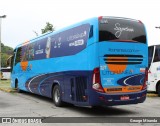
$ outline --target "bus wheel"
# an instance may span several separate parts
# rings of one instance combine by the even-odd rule
[[[157,90],[158,95],[160,98],[160,85],[159,83]]]
[[[63,103],[61,99],[62,95],[61,97],[61,93],[59,85],[55,85],[53,89],[53,96],[52,94],[54,105],[55,103],[55,106],[59,107],[63,106]]]

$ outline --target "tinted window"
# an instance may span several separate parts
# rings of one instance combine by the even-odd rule
[[[73,55],[81,51],[86,48],[87,42],[89,35],[90,25],[88,24],[85,24],[81,25],[77,27],[67,30],[56,35],[51,36],[51,57],[55,57],[66,56]]]
[[[4,72],[11,72],[11,69],[10,68],[6,69],[3,69],[2,67],[1,71]]]
[[[159,62],[160,60],[160,46],[156,46],[156,48],[154,58],[153,62]]]
[[[21,57],[22,47],[19,47],[17,50],[15,62],[15,65],[21,61]]]
[[[78,26],[60,33],[52,35],[48,37],[38,40],[35,42],[27,44],[17,49],[16,59],[16,63],[20,62],[21,61],[25,61],[38,60],[42,59],[58,57],[65,56],[73,55],[80,52],[81,51],[86,48],[87,42],[89,36],[90,35],[91,38],[93,36],[93,32],[89,34],[90,29],[93,31],[93,27],[90,26],[90,24],[85,24]]]
[[[103,18],[99,20],[99,41],[131,41],[143,43],[146,43],[146,37],[144,25],[141,22],[129,19],[115,18]]]
[[[89,38],[93,37],[93,25],[91,25],[90,28]]]
[[[148,49],[148,63],[149,63],[148,67],[150,68],[150,67],[152,60],[153,54],[154,46],[150,46]]]

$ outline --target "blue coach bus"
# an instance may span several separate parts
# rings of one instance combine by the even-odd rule
[[[141,21],[126,18],[114,17],[96,17],[81,22],[61,30],[48,33],[34,39],[25,42],[15,48],[12,60],[13,68],[12,66],[11,85],[12,88],[17,88],[18,92],[25,91],[52,98],[56,106],[61,106],[65,103],[69,103],[81,106],[109,106],[116,105],[135,104],[144,102],[146,97],[147,66],[148,62],[148,49],[145,26]]]

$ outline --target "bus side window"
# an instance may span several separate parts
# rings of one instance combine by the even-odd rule
[[[93,37],[93,25],[91,25],[90,28],[89,38]]]
[[[159,62],[160,60],[160,50],[159,46],[157,46],[155,52],[155,54],[153,62]]]
[[[160,61],[160,48],[157,49],[158,57],[158,61]]]

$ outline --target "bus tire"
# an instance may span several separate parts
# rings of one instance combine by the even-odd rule
[[[60,107],[63,106],[63,103],[61,99],[62,99],[62,94],[60,88],[60,86],[58,84],[54,86],[53,90],[53,94],[52,95],[53,101],[56,107]]]
[[[22,90],[19,89],[18,80],[16,78],[15,85],[16,90],[17,88],[17,93],[22,93]]]
[[[158,95],[160,98],[160,85],[159,83],[157,90]]]

